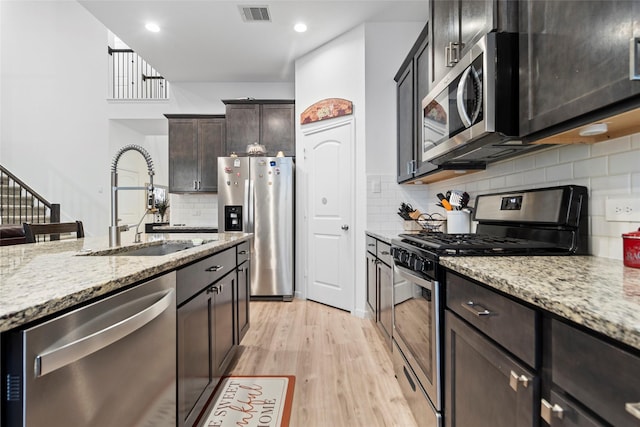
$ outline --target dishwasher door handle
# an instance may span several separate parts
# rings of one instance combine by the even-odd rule
[[[142,310],[122,320],[117,321],[105,328],[53,349],[44,351],[35,358],[35,377],[41,377],[85,357],[110,345],[124,338],[149,323],[165,311],[171,304],[174,299],[175,289],[169,289],[156,301]],[[111,312],[115,316],[119,309],[115,309]]]

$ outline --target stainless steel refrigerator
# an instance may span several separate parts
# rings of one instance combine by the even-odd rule
[[[293,298],[294,286],[294,162],[292,157],[219,157],[218,162],[218,232],[245,232],[254,234],[251,257],[251,296],[277,298],[289,301]]]

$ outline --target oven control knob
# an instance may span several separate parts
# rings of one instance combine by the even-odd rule
[[[414,266],[415,270],[426,273],[430,270],[432,269],[432,261],[422,258],[418,258],[416,261]]]

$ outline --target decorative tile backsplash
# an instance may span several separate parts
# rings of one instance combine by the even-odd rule
[[[589,220],[590,250],[593,255],[622,260],[622,234],[640,228],[639,222],[610,222],[605,220],[605,202],[608,197],[615,198],[627,197],[640,198],[640,133],[595,144],[571,144],[552,147],[516,158],[489,165],[486,170],[427,185],[397,185],[395,175],[368,175],[368,208],[367,229],[374,231],[402,229],[403,221],[396,213],[401,202],[407,202],[422,212],[445,212],[437,205],[436,193],[454,189],[468,192],[472,196],[469,205],[473,207],[476,195],[496,192],[572,184],[586,186],[589,190]]]

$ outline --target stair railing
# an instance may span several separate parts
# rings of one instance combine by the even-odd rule
[[[21,225],[25,222],[36,223],[56,223],[60,222],[60,205],[51,203],[18,178],[4,167],[0,164],[0,224],[10,224]]]
[[[135,100],[168,99],[168,95],[169,83],[154,68],[131,49],[115,49],[108,46],[108,50],[110,65],[110,73],[111,99],[124,100]]]

